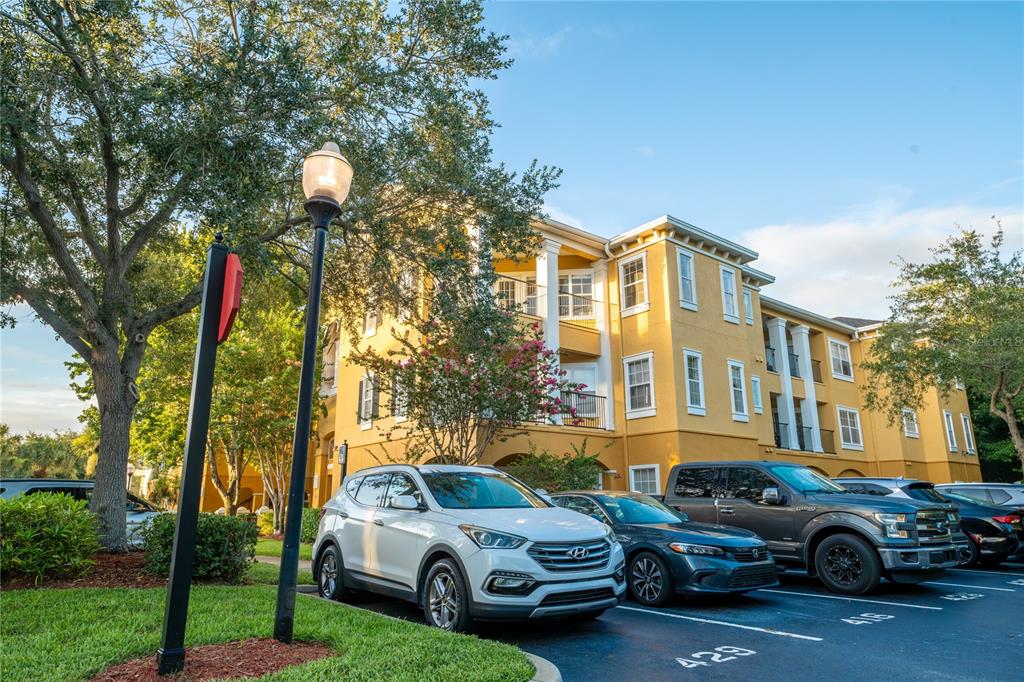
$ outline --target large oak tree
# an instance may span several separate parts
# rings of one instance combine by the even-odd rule
[[[476,80],[492,78],[507,65],[501,38],[483,30],[480,2],[279,0],[182,2],[178,0],[26,0],[0,8],[2,67],[0,113],[3,217],[1,303],[22,301],[87,363],[99,411],[99,453],[92,509],[99,515],[104,544],[112,550],[125,547],[125,476],[132,419],[139,396],[136,381],[152,331],[197,306],[202,254],[214,231],[222,231],[250,267],[305,266],[308,260],[299,182],[302,157],[328,139],[337,140],[357,171],[352,193],[331,239],[328,288],[338,309],[353,318],[369,304],[386,309],[395,288],[390,274],[413,262],[427,262],[442,244],[450,256],[468,249],[464,229],[468,220],[479,222],[503,252],[527,251],[533,238],[528,221],[558,173],[534,166],[517,176],[492,161],[488,137],[494,125]]]

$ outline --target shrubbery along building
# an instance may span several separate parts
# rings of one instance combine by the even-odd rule
[[[599,452],[604,472],[594,486],[662,494],[672,465],[697,460],[764,459],[800,462],[828,476],[903,476],[940,482],[981,480],[966,392],[956,383],[945,397],[932,388],[921,410],[906,410],[898,423],[890,426],[885,415],[862,408],[861,386],[870,379],[859,367],[881,322],[854,318],[829,318],[763,295],[775,277],[753,267],[757,252],[667,215],[609,239],[548,219],[534,225],[543,238],[535,258],[514,260],[495,257],[495,296],[541,326],[547,347],[558,350],[559,362],[570,380],[588,386],[582,394],[561,396],[577,410],[572,423],[526,425],[522,433],[490,447],[481,463],[503,466],[534,446],[561,453],[587,438],[590,452]],[[321,398],[326,415],[319,420],[318,442],[311,444],[307,480],[308,504],[319,507],[337,490],[342,475],[336,446],[348,442],[348,473],[377,464],[385,453],[401,453],[401,442],[388,442],[383,433],[394,425],[388,409],[372,410],[380,401],[364,369],[345,362],[354,342],[383,351],[397,344],[390,330],[402,324],[369,310],[359,339],[347,339],[335,323],[323,348],[324,366]],[[252,491],[250,509],[262,506],[258,473],[252,471],[241,483]],[[207,484],[203,500],[206,510],[221,506],[217,494]]]

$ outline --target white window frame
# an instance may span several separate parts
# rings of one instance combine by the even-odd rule
[[[902,424],[904,433],[907,437],[916,439],[920,437],[920,430],[916,412],[910,408],[903,408],[902,413]],[[908,415],[911,419],[908,425]],[[914,428],[911,430],[910,425]]]
[[[960,413],[961,423],[963,430],[966,454],[975,454],[976,450],[970,419],[968,415],[964,413]]]
[[[408,406],[407,402],[408,398],[408,390],[399,379],[399,375],[396,375],[392,389],[392,416],[396,423],[402,423],[408,420]],[[396,405],[403,405],[404,411],[400,412],[396,411]]]
[[[363,389],[358,408],[360,419],[359,425],[361,430],[368,430],[372,428],[373,418],[373,404],[376,398],[375,393],[375,376],[373,372],[367,372],[362,378]],[[367,399],[369,399],[369,410],[365,409],[367,405]],[[369,396],[366,392],[369,391]]]
[[[626,409],[626,419],[634,419],[655,416],[656,412],[653,355],[653,351],[647,351],[622,358],[623,370],[624,401]],[[651,402],[650,407],[640,408],[630,408],[630,388],[628,367],[630,363],[644,360],[648,361],[650,377],[649,381]]]
[[[749,325],[754,325],[753,293],[752,290],[747,287],[743,287],[743,299],[745,322]]]
[[[404,296],[414,299],[412,301],[404,300],[401,303],[398,316],[399,322],[407,322],[412,319],[416,304],[415,300],[416,286],[416,272],[411,268],[407,268],[399,274],[399,285]]]
[[[763,414],[763,406],[761,386],[761,380],[759,375],[751,375],[751,387],[753,408],[755,414]]]
[[[364,313],[363,328],[363,337],[373,337],[376,333],[379,322],[379,313],[375,310],[368,310]]]
[[[952,412],[948,410],[943,410],[943,422],[945,433],[946,431],[947,444],[949,452],[958,452],[959,450],[956,438],[955,429]]]
[[[567,319],[590,320],[595,318],[596,298],[594,294],[595,286],[593,270],[589,269],[559,270],[558,280],[559,312],[560,319]],[[578,294],[574,292],[575,285],[586,280],[589,284],[590,294]],[[568,316],[563,317],[563,307]],[[578,305],[581,310],[576,310]],[[563,287],[563,277],[565,282]],[[589,311],[585,309],[589,306]]]
[[[619,280],[619,286],[621,301],[621,310],[620,317],[624,317],[647,311],[650,307],[650,299],[649,284],[646,251],[621,261],[618,263]],[[641,261],[643,273],[643,302],[639,303],[627,308],[625,305],[626,299],[625,293],[626,289],[623,272],[625,267],[633,263],[638,260]]]
[[[840,446],[842,449],[864,451],[863,438],[863,429],[858,409],[841,405],[836,405],[837,417],[836,425],[839,432],[840,440]],[[844,412],[851,414],[855,417],[857,434],[860,443],[856,443],[846,440],[843,434],[842,413]]]
[[[739,324],[739,289],[737,285],[736,272],[734,268],[724,265],[720,265],[720,283],[723,315],[723,319],[728,322],[735,324]],[[725,283],[727,275],[732,283],[732,290],[731,292],[732,300],[731,313],[727,302],[727,292]]]
[[[630,491],[635,492],[642,492],[636,490],[635,479],[635,475],[638,470],[647,470],[654,469],[655,492],[651,493],[643,492],[643,494],[661,494],[660,467],[658,464],[645,464],[643,465],[633,465],[629,466],[629,479]]]
[[[727,359],[727,372],[729,391],[729,398],[733,421],[742,422],[749,422],[749,407],[747,393],[745,371],[745,367],[743,362],[737,360]],[[736,394],[737,386],[733,386],[733,369],[739,369],[739,387],[742,404],[742,411],[736,411]]]
[[[832,376],[837,379],[849,382],[854,382],[854,368],[852,358],[852,353],[849,344],[833,337],[828,337],[829,365]],[[833,348],[845,348],[847,357],[850,367],[850,374],[846,375],[836,371],[834,362],[833,361],[835,357],[833,353]],[[843,362],[841,355],[838,359]]]
[[[693,311],[698,311],[697,284],[695,271],[696,255],[694,252],[680,247],[676,247],[677,259],[679,298],[679,303],[680,307]],[[685,279],[689,280],[692,297],[689,299],[684,298],[684,265],[683,267],[684,258],[687,259],[686,275]]]
[[[958,378],[954,378],[954,383],[955,389],[960,390],[965,390],[965,386],[962,380]]]
[[[706,416],[706,402],[704,385],[703,361],[701,352],[693,349],[683,348],[684,362],[684,388],[688,414],[699,416]],[[695,404],[691,402],[690,385],[691,379],[689,373],[689,358],[696,358],[698,375],[697,381],[699,396],[699,404]]]

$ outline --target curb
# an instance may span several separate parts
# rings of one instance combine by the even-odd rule
[[[535,669],[534,675],[529,682],[562,682],[562,678],[559,670],[553,663],[539,656],[521,650]],[[322,600],[318,595],[314,586],[297,586],[297,594],[323,601],[343,608],[358,609],[357,607],[331,600]],[[405,623],[409,621],[385,614],[376,614],[378,615]],[[308,589],[303,591],[303,587]]]
[[[534,676],[530,682],[562,682],[562,678],[559,670],[556,666],[546,659],[524,651],[523,652],[534,666],[535,670]]]

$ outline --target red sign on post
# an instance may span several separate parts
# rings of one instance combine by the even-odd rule
[[[218,336],[218,343],[222,343],[228,338],[233,322],[240,307],[243,274],[243,270],[237,254],[228,254],[225,266],[224,285]]]

